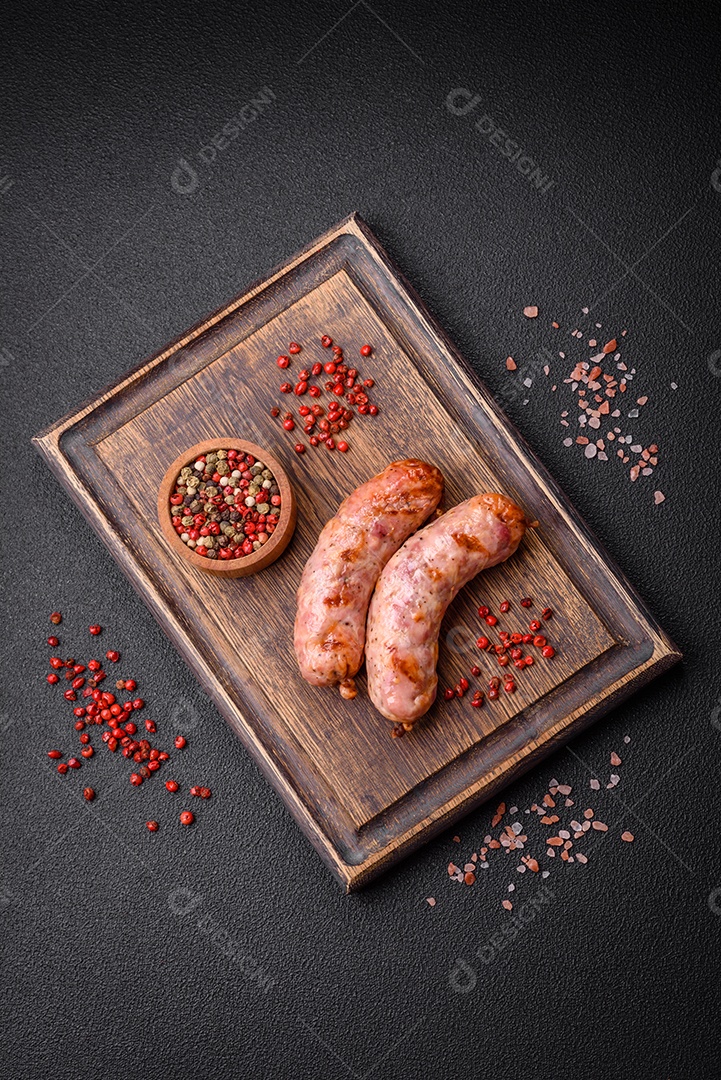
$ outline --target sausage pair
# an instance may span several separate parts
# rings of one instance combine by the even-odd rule
[[[435,466],[413,459],[396,462],[352,493],[341,505],[336,516],[327,523],[304,570],[299,587],[294,643],[302,676],[314,685],[340,685],[343,696],[355,696],[353,678],[366,656],[369,696],[380,713],[408,729],[432,706],[437,688],[438,637],[443,614],[460,589],[480,571],[503,561],[514,553],[526,530],[525,514],[502,494],[482,494],[465,501],[417,532],[441,502],[444,478]]]

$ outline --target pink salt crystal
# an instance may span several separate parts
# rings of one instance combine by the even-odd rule
[[[526,306],[523,310],[523,314],[528,318],[533,318],[537,317],[538,313],[538,307],[534,305],[529,305],[531,306]]]
[[[665,500],[665,495],[660,491],[654,491],[654,501],[657,506]]]

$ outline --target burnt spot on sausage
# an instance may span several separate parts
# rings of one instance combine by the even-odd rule
[[[432,582],[436,583],[440,581],[444,578],[444,574],[441,570],[436,567],[429,565],[426,569],[427,576],[429,577]]]
[[[399,656],[398,651],[393,651],[391,658],[391,664],[394,670],[405,677],[414,684],[419,685],[426,680],[417,660],[412,655],[407,657]]]
[[[452,539],[461,547],[468,551],[485,553],[488,557],[489,553],[488,548],[484,545],[478,537],[471,533],[459,532],[453,532],[451,535]]]

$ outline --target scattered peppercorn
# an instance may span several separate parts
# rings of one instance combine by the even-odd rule
[[[55,625],[59,625],[62,621],[62,614],[59,612],[53,612],[50,616],[51,623]]]
[[[89,802],[94,800],[96,796],[95,790],[91,787],[86,787],[83,791],[83,796],[85,800]]]
[[[185,826],[191,825],[195,821],[194,814],[191,812],[186,810],[181,812],[179,818],[181,824]]]
[[[159,830],[159,825],[157,821],[153,820],[146,821],[146,826],[147,830],[151,832],[155,832]]]

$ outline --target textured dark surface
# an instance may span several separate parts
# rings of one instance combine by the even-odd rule
[[[3,1077],[179,1076],[388,1077],[486,1075],[495,1079],[718,1076],[718,951],[721,914],[717,761],[721,747],[718,653],[718,411],[721,395],[721,325],[717,303],[721,213],[718,36],[711,5],[669,16],[644,8],[463,4],[431,10],[361,1],[355,5],[202,6],[191,11],[23,7],[5,51],[0,210],[4,231],[2,358],[4,421],[3,891],[0,900],[6,976]],[[361,895],[344,898],[95,538],[29,447],[30,437],[353,209],[363,214],[686,654],[683,664],[508,791],[508,805],[529,806],[554,776],[575,786],[611,828],[595,839],[588,866],[558,867],[544,884],[516,876],[514,856],[502,856],[472,890],[448,882],[445,863],[476,850],[490,823],[490,809],[477,812],[460,828],[461,846],[446,835]],[[159,784],[131,790],[123,763],[100,751],[80,773],[60,778],[44,755],[52,743],[70,749],[68,709],[44,683],[48,613],[63,610],[61,655],[88,656],[87,623],[101,621],[103,649],[117,645],[159,724],[190,729],[178,780],[208,782],[217,794],[181,836]],[[561,444],[557,402],[535,387],[524,407],[502,362],[553,345],[547,318],[568,327],[592,301],[603,328],[630,327],[625,353],[650,404],[637,422],[639,438],[661,444],[662,462],[654,476],[632,487],[620,465],[588,462]],[[539,192],[473,125],[483,112],[524,147],[554,184]],[[196,154],[265,85],[276,97],[209,165]],[[499,904],[513,875],[525,900],[549,886],[554,895],[513,938],[497,934],[512,925]],[[590,796],[585,762],[605,780],[611,748],[624,758],[620,788]],[[174,191],[170,178],[181,157],[194,163],[199,183],[189,195]],[[481,96],[474,113],[453,115],[445,97],[459,86]],[[535,324],[518,315],[529,301],[542,308]],[[99,790],[92,807],[78,796],[85,781]],[[141,826],[156,814],[164,827],[153,837]]]

